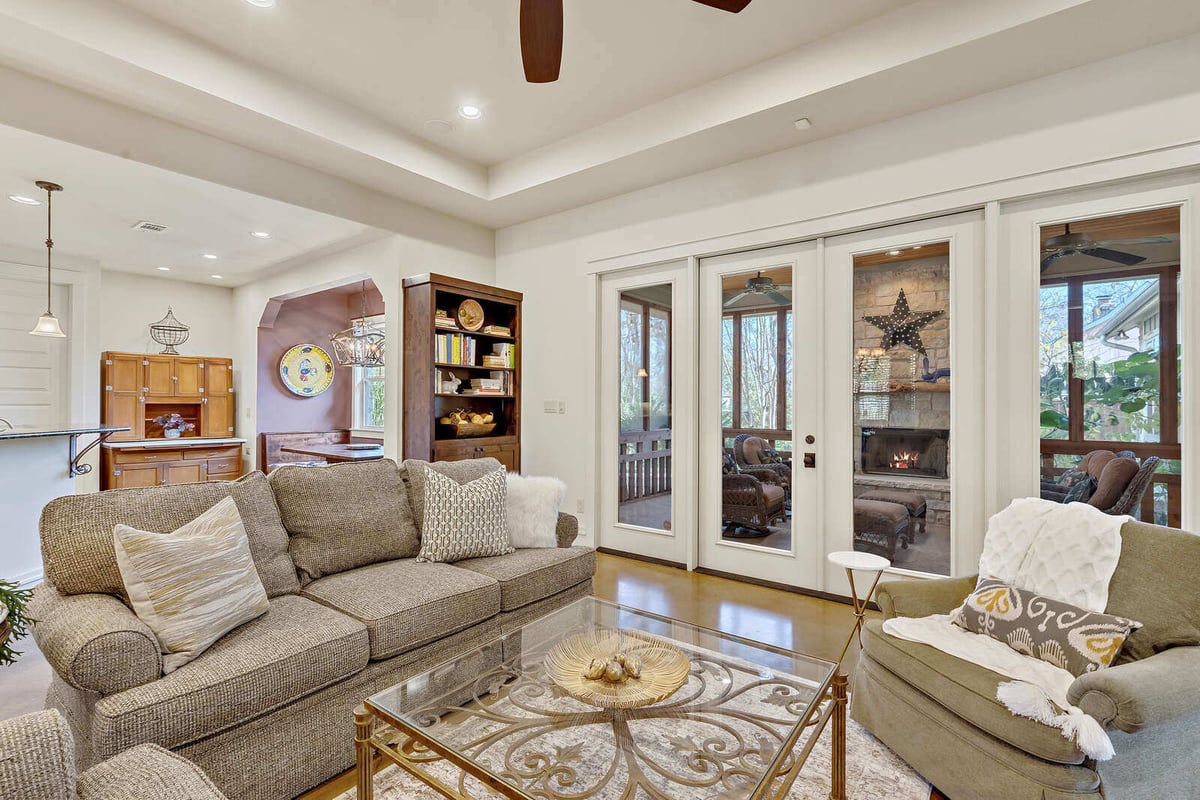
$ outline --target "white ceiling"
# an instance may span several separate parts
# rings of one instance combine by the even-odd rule
[[[33,186],[36,179],[61,183],[65,191],[53,195],[54,255],[92,259],[109,269],[228,286],[244,284],[276,264],[344,241],[355,241],[371,232],[364,225],[0,125],[0,244],[28,250],[40,260],[46,231],[46,207],[18,204],[7,199],[12,193],[45,200],[45,193]],[[132,228],[143,220],[166,225],[168,230],[157,234]],[[270,240],[253,238],[249,231],[271,232]],[[220,256],[217,260],[203,259],[203,252]]]
[[[566,4],[564,72],[555,85],[524,83],[518,50],[517,0],[280,0],[269,10],[236,0],[0,0],[0,122],[381,228],[417,235],[442,223],[429,210],[477,225],[444,236],[478,234],[680,177],[853,130],[1200,31],[1196,0],[755,0],[741,15],[731,15],[684,0],[572,0]],[[467,101],[484,108],[483,120],[459,119],[455,108]],[[430,119],[448,120],[456,130],[439,137],[425,126]],[[811,117],[814,126],[798,132],[791,123],[798,117]],[[18,163],[0,152],[0,170]]]

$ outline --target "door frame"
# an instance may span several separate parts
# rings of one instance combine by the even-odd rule
[[[695,565],[695,423],[696,349],[694,312],[696,292],[694,259],[685,259],[597,276],[598,333],[597,338],[597,501],[595,542],[598,548],[625,553],[692,569]],[[617,450],[606,445],[615,441],[619,432],[619,379],[615,379],[620,364],[616,346],[621,292],[625,290],[664,284],[672,285],[671,334],[672,457],[671,530],[654,529],[617,522]]]

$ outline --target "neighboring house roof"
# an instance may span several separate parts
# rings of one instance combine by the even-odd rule
[[[1118,305],[1085,327],[1093,335],[1103,338],[1134,326],[1157,311],[1159,298],[1159,281],[1151,281],[1144,289],[1132,295],[1124,302]]]

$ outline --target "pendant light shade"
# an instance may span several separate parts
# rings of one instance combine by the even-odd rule
[[[334,352],[334,356],[340,366],[383,367],[385,363],[386,338],[381,328],[367,319],[365,300],[365,280],[361,290],[361,317],[351,320],[351,327],[332,335],[330,339]]]
[[[53,242],[51,233],[52,217],[51,213],[52,193],[58,191],[62,191],[63,186],[47,181],[37,181],[35,185],[47,193],[47,237],[45,243],[47,251],[47,308],[45,312],[39,319],[34,329],[30,331],[32,335],[57,338],[66,338],[58,320],[51,311],[51,287],[52,265],[51,261]]]

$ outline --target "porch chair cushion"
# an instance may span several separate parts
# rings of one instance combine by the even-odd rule
[[[1117,503],[1133,478],[1139,472],[1139,464],[1135,459],[1126,457],[1114,457],[1106,462],[1098,478],[1095,490],[1087,502],[1091,505],[1102,510],[1108,509]]]

